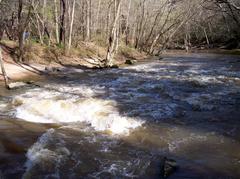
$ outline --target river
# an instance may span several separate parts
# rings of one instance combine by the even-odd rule
[[[57,74],[36,82],[40,86],[30,86],[8,92],[1,87],[0,97],[0,178],[32,178],[36,179],[53,178],[160,178],[160,169],[159,164],[163,156],[176,160],[179,168],[168,178],[240,178],[240,58],[236,56],[231,56],[208,54],[185,55],[167,56],[160,60],[150,60],[133,65],[116,69],[95,70],[71,68],[64,68]]]

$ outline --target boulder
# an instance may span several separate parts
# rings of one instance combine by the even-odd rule
[[[163,179],[168,177],[176,171],[177,167],[177,165],[176,161],[172,159],[168,159],[167,157],[158,156],[151,161],[150,162],[144,173],[140,178],[158,178]]]
[[[178,166],[177,165],[176,161],[172,159],[169,159],[165,157],[163,162],[162,169],[161,168],[162,172],[161,173],[163,174],[163,178],[165,178],[169,176],[175,172]]]
[[[128,59],[125,61],[125,64],[132,65],[137,62],[135,61],[137,60],[132,60]]]
[[[45,71],[48,73],[52,73],[61,72],[62,71],[61,68],[57,67],[45,67]]]
[[[116,64],[114,64],[109,68],[118,68],[120,67]]]

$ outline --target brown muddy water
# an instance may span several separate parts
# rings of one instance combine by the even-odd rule
[[[182,56],[166,57],[161,60],[152,60],[128,67],[117,69],[95,70],[87,70],[63,68],[59,74],[38,82],[40,87],[30,86],[8,92],[3,89],[0,90],[0,178],[32,178],[36,179],[55,178],[160,178],[160,164],[163,156],[176,160],[179,169],[168,178],[240,178],[240,58],[236,56],[224,56],[209,54],[194,54]]]

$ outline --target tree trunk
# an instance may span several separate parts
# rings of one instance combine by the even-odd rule
[[[113,0],[111,1],[110,2],[108,5],[107,22],[106,25],[106,36],[108,37],[110,33],[110,28],[111,14],[111,9],[112,3],[115,1]],[[108,42],[109,39],[107,37],[106,41]]]
[[[203,28],[204,33],[206,40],[207,44],[207,48],[211,47],[210,46],[210,44],[208,36],[205,28]]]
[[[98,0],[97,14],[96,21],[95,32],[97,32],[99,27],[99,17],[101,6],[102,0]]]
[[[109,42],[107,54],[106,59],[105,65],[108,67],[111,67],[113,64],[113,60],[115,52],[117,49],[116,50],[117,42],[117,37],[118,39],[117,30],[117,26],[120,13],[121,1],[122,0],[114,0],[117,1],[117,9],[115,13],[115,17],[113,25],[110,36],[109,37]]]
[[[54,14],[55,18],[54,16],[55,20],[55,34],[56,38],[55,36],[56,40],[57,45],[59,42],[59,34],[58,19],[58,11],[57,4],[57,0],[54,0]]]
[[[136,29],[138,29],[137,34],[135,45],[135,48],[138,49],[140,41],[142,37],[144,26],[145,10],[145,4],[146,0],[142,0],[144,1],[140,3],[140,6],[142,10],[141,11],[141,16],[140,21],[138,25],[139,28]]]
[[[8,78],[4,67],[3,57],[2,52],[1,46],[0,49],[0,64],[2,73],[4,80],[5,86],[8,90],[9,88]]]
[[[125,42],[127,46],[128,44],[128,37],[129,33],[128,30],[129,26],[128,28],[129,24],[129,19],[131,7],[132,0],[129,0],[128,9],[127,17],[126,22],[126,26],[124,30],[123,34],[125,37]]]
[[[86,41],[89,41],[90,37],[90,18],[91,12],[90,11],[91,7],[90,9],[91,3],[89,0],[86,1],[86,7],[87,5],[86,10]]]
[[[26,28],[28,25],[30,20],[31,12],[33,8],[33,4],[29,4],[28,9],[27,15],[24,19],[23,16],[23,0],[19,0],[18,3],[19,1],[18,8],[18,33],[19,49],[19,62],[23,62],[24,54],[24,37],[25,39],[24,35]],[[31,2],[33,1],[28,1]]]
[[[69,30],[69,35],[68,46],[68,50],[70,50],[72,41],[72,34],[73,26],[74,18],[75,8],[75,4],[76,0],[73,0],[72,8],[71,19]]]
[[[24,39],[23,38],[24,30],[22,18],[23,4],[23,0],[19,0],[18,3],[19,1],[18,8],[18,33],[19,49],[19,62],[22,62],[23,61],[24,51],[24,41],[23,43]]]
[[[66,8],[66,4],[65,0],[60,0],[60,12],[61,10],[60,19],[60,29],[59,36],[60,34],[59,39],[59,43],[65,45],[65,18]]]

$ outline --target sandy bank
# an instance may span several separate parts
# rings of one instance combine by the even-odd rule
[[[5,70],[10,81],[16,81],[32,79],[40,79],[43,77],[43,73],[45,68],[45,65],[37,64],[25,65],[27,64],[19,64],[11,61],[4,61],[4,64]],[[4,84],[2,72],[0,69],[0,84],[1,86]]]

